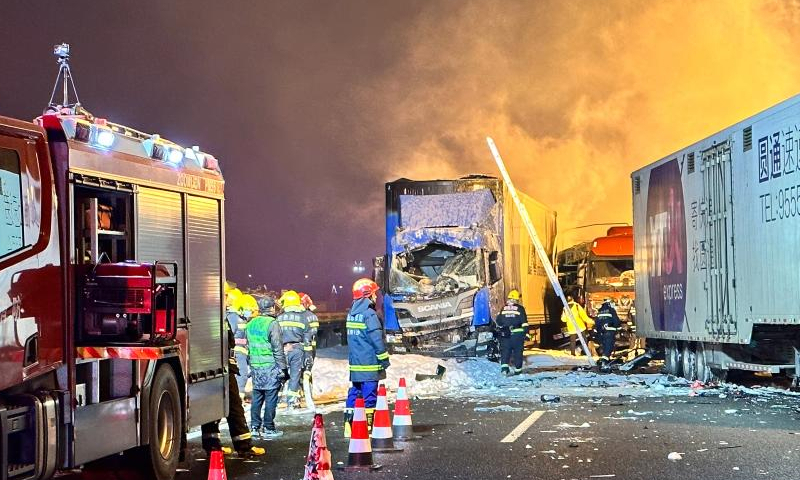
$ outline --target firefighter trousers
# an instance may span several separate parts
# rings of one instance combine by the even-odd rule
[[[289,369],[289,378],[286,389],[286,401],[289,406],[299,405],[300,399],[301,386],[303,365],[305,353],[303,349],[303,345],[299,343],[284,344],[284,348]]]
[[[246,451],[250,450],[252,446],[251,439],[252,436],[246,421],[236,379],[234,374],[230,373],[228,376],[229,382],[229,413],[227,417],[228,426],[234,449],[238,452]],[[207,451],[221,449],[221,444],[219,428],[219,421],[214,421],[201,425],[202,439],[202,446]]]
[[[610,358],[614,350],[616,337],[616,333],[612,331],[607,331],[599,334],[599,339],[601,346],[601,354],[603,357]]]
[[[502,337],[499,339],[501,355],[501,369],[509,370],[512,365],[517,372],[521,371],[523,363],[523,353],[525,334],[523,333],[513,333],[508,337]]]

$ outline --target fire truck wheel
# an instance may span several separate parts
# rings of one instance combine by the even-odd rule
[[[179,458],[181,430],[181,411],[178,385],[173,369],[168,365],[162,365],[158,370],[153,381],[150,397],[149,422],[149,444],[146,448],[146,453],[150,460],[149,464],[153,474],[152,478],[159,480],[170,480],[174,478]]]

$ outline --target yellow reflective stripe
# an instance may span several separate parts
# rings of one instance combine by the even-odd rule
[[[312,322],[308,324],[310,327],[315,328],[319,327],[319,322]]]
[[[389,356],[388,352],[383,352],[385,353],[378,354],[377,357],[378,360],[386,360],[390,357]]]
[[[299,397],[300,395],[299,391],[286,390],[286,396],[289,397]]]
[[[380,365],[350,365],[349,367],[350,371],[359,372],[367,372],[378,371],[382,370]]]
[[[358,322],[346,322],[346,328],[351,329],[355,329],[364,330],[367,328],[366,324]]]
[[[248,432],[241,435],[236,436],[232,437],[232,441],[236,442],[239,441],[250,439],[252,438],[252,432]]]
[[[514,333],[519,333],[524,332],[524,329],[522,328],[518,328],[510,330],[512,331],[510,332]]]
[[[304,346],[303,349],[305,351],[311,351],[313,350],[313,346],[307,345],[309,346]]]
[[[282,328],[290,327],[305,328],[306,326],[304,323],[291,321],[280,321],[279,323]]]
[[[245,347],[240,346],[236,346],[234,349],[234,351],[239,353],[248,354],[248,349]]]
[[[317,343],[315,339],[314,341],[312,341],[311,345],[313,346],[311,347],[316,347]]]

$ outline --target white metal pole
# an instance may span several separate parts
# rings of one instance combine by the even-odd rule
[[[557,277],[553,269],[550,259],[547,255],[535,229],[525,206],[520,200],[512,181],[498,150],[492,138],[488,136],[486,139],[491,152],[495,160],[510,194],[513,199],[527,230],[554,290],[560,299],[564,307],[564,311],[575,330],[579,339],[590,366],[594,367],[595,363],[587,344],[578,326],[572,311],[567,302]]]

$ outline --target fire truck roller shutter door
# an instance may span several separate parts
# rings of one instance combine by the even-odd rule
[[[190,373],[220,369],[224,364],[222,345],[223,326],[221,320],[223,316],[222,299],[220,213],[220,204],[218,200],[203,198],[190,195],[187,198],[187,224],[188,252],[187,277],[190,288],[187,300],[188,313],[191,323],[190,349],[192,353],[190,357]]]
[[[138,217],[136,222],[137,228],[136,259],[143,262],[166,261],[178,261],[177,312],[177,317],[180,323],[185,319],[185,287],[183,210],[181,194],[162,190],[140,187],[137,196],[137,207]]]

